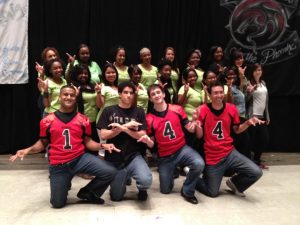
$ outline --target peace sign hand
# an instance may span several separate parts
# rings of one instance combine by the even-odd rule
[[[73,65],[76,58],[76,55],[71,56],[69,53],[66,53],[66,54],[68,57],[68,62],[72,65]]]

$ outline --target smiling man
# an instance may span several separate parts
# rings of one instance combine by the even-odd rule
[[[186,144],[183,128],[191,133],[195,133],[195,123],[189,121],[182,107],[177,105],[167,104],[165,101],[165,93],[163,89],[160,85],[154,84],[148,88],[148,93],[150,101],[153,103],[153,109],[147,114],[148,134],[151,138],[146,135],[142,137],[139,141],[146,143],[151,149],[156,142],[158,150],[158,165],[160,185],[160,192],[164,194],[168,194],[172,191],[174,184],[174,179],[173,175],[177,166],[185,167],[186,166],[190,168],[181,190],[181,194],[185,200],[193,204],[198,204],[198,199],[194,196],[197,179],[200,175],[204,167],[204,162],[200,155],[193,149]]]
[[[76,111],[76,89],[72,86],[65,85],[61,88],[59,97],[60,105],[60,109],[43,118],[40,123],[40,139],[33,145],[25,149],[19,150],[15,155],[10,157],[10,161],[15,161],[18,157],[22,159],[29,153],[37,153],[42,151],[49,143],[49,161],[50,185],[51,197],[50,202],[54,208],[61,208],[66,204],[68,192],[71,185],[72,178],[78,173],[86,173],[95,176],[85,187],[81,188],[77,195],[81,199],[89,202],[103,204],[104,200],[100,198],[114,177],[116,170],[108,163],[89,153],[85,153],[85,148],[95,151],[104,148],[110,152],[115,151],[120,151],[112,144],[100,144],[94,141],[90,138],[91,134],[91,129],[89,119]]]
[[[211,99],[211,103],[201,105],[197,110],[197,115],[193,115],[197,118],[196,134],[198,138],[204,138],[204,149],[206,161],[206,166],[203,178],[199,178],[196,187],[197,190],[211,197],[216,197],[218,194],[222,179],[226,172],[234,172],[234,174],[226,183],[233,193],[241,197],[245,197],[244,191],[257,181],[262,175],[261,169],[249,159],[238,152],[233,145],[233,140],[231,136],[232,129],[236,134],[241,133],[246,130],[249,126],[254,126],[265,122],[253,117],[240,125],[240,121],[238,111],[234,104],[224,103],[224,86],[220,83],[217,82],[212,84],[208,88],[208,92]]]

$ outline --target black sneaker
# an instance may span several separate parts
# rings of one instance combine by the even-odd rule
[[[81,188],[77,195],[77,197],[83,200],[91,203],[100,204],[104,204],[105,201],[101,198],[97,197],[92,193],[85,188]]]
[[[190,196],[192,197],[187,196],[183,193],[183,189],[181,189],[181,194],[184,199],[189,202],[193,204],[198,204],[198,200],[197,199],[195,196]]]
[[[142,201],[146,201],[148,197],[148,194],[146,190],[139,190],[138,196],[138,200]]]

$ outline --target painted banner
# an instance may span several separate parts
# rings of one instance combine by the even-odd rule
[[[28,83],[28,0],[0,0],[0,84],[21,84]]]
[[[300,15],[299,0],[233,0],[220,0],[220,5],[230,10],[231,14],[227,28],[230,32],[232,38],[225,50],[228,56],[232,49],[241,49],[245,56],[245,60],[249,63],[253,63],[258,62],[264,65],[270,65],[284,61],[296,56],[300,51],[300,39],[297,31],[291,29],[288,22],[292,17]]]

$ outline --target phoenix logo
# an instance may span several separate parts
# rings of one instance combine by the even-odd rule
[[[237,6],[232,15],[230,19],[231,33],[236,42],[243,46],[247,47],[251,47],[255,50],[257,48],[264,48],[272,45],[273,43],[278,41],[284,33],[285,29],[287,25],[282,7],[278,3],[271,1],[267,0],[258,2],[254,0],[247,0]]]
[[[299,52],[299,38],[296,32],[290,31],[287,22],[289,18],[297,9],[297,2],[293,1],[290,5],[284,4],[274,0],[221,0],[221,5],[232,11],[227,27],[230,31],[232,38],[227,47],[228,52],[232,48],[240,48],[246,55],[246,60],[252,63],[259,61],[263,64],[271,64],[291,57],[295,55]]]

